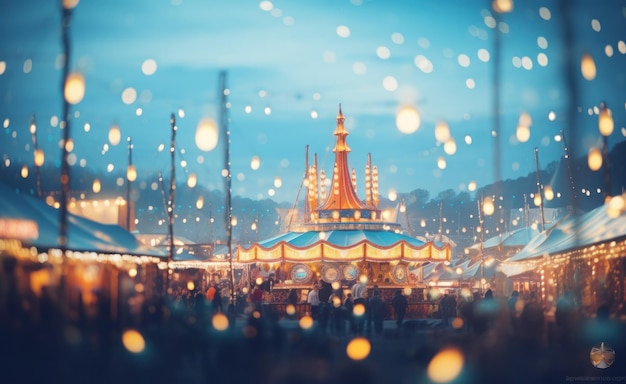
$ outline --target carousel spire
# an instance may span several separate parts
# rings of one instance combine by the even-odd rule
[[[370,217],[370,215],[360,211],[372,211],[372,207],[365,204],[360,200],[356,192],[353,184],[347,157],[350,150],[345,138],[349,134],[344,125],[345,118],[342,112],[341,105],[339,105],[339,111],[337,117],[337,125],[334,134],[337,138],[336,144],[334,149],[335,155],[335,161],[330,192],[326,200],[318,210],[320,218],[326,217],[330,211],[334,219],[350,217],[354,216],[356,210],[360,212],[356,216],[363,217]]]

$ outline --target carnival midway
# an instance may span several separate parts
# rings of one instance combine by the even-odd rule
[[[550,167],[540,168],[540,148],[531,148],[532,172],[514,181],[504,179],[500,165],[506,145],[499,141],[502,79],[497,64],[509,26],[502,20],[516,12],[511,0],[497,0],[483,11],[484,23],[495,31],[493,57],[479,51],[480,61],[493,60],[493,161],[495,181],[480,188],[472,180],[459,195],[449,191],[429,201],[420,190],[400,193],[401,175],[396,164],[387,163],[376,140],[355,143],[349,135],[358,131],[349,110],[363,110],[346,96],[331,109],[334,119],[316,119],[323,111],[312,110],[314,153],[305,144],[297,160],[285,161],[295,139],[287,134],[272,151],[286,153],[280,164],[298,167],[296,179],[274,177],[269,198],[287,181],[296,186],[288,204],[239,197],[232,183],[245,181],[232,147],[249,145],[247,136],[235,136],[231,80],[238,71],[217,71],[216,120],[201,119],[190,144],[185,109],[172,110],[166,123],[169,145],[159,144],[151,162],[166,157],[168,166],[154,177],[143,174],[135,147],[152,140],[143,133],[124,139],[118,124],[111,125],[100,155],[121,151],[107,166],[107,173],[123,169],[118,178],[89,173],[74,146],[81,142],[75,130],[88,83],[80,71],[73,71],[71,27],[81,15],[79,1],[61,1],[61,59],[55,66],[62,74],[62,114],[49,124],[61,127],[60,161],[50,160],[52,135],[34,113],[25,125],[0,113],[6,133],[0,190],[0,377],[1,383],[208,383],[436,383],[626,381],[626,366],[620,357],[626,350],[626,243],[625,142],[621,136],[610,150],[609,141],[624,123],[624,111],[611,110],[604,101],[588,110],[594,126],[593,135],[559,130],[560,153]],[[595,80],[596,64],[587,53],[580,58],[564,52],[567,79]],[[405,105],[395,111],[395,128],[407,138],[419,129],[422,117],[415,106]],[[451,158],[458,148],[447,122],[433,125],[437,146],[423,152],[426,158],[441,149]],[[189,170],[191,145],[208,154],[196,157],[199,166],[219,170],[204,190],[199,185],[201,177]],[[419,170],[411,175],[425,188],[446,169],[446,158],[439,156],[437,172]],[[532,119],[523,111],[513,139],[516,145],[527,142]],[[574,127],[581,100],[571,99],[563,112]],[[604,54],[623,61],[626,45],[622,40]],[[12,76],[2,48],[0,52],[0,81]],[[283,16],[272,2],[262,1],[257,7],[274,17]],[[138,96],[132,87],[122,91],[123,104],[134,105]],[[423,73],[431,73],[433,64],[421,55],[414,63]],[[581,141],[594,144],[585,156],[576,156],[574,144]],[[158,68],[155,60],[145,60],[142,73],[151,77]],[[554,15],[544,6],[537,13],[546,22]],[[339,26],[336,32],[341,39],[350,36],[348,26]],[[259,170],[261,158],[253,156],[249,168]],[[355,74],[365,74],[365,63],[352,66]],[[458,65],[468,67],[471,59],[458,55]],[[474,151],[464,171],[471,174],[470,160],[483,155]],[[377,56],[386,60],[386,47],[378,47]],[[600,33],[600,21],[592,19],[592,29]],[[401,34],[393,34],[392,42],[402,45]],[[138,119],[150,109],[135,108]],[[385,77],[384,90],[396,90]],[[30,74],[32,63],[23,65],[23,73]],[[381,194],[382,181],[393,186]],[[522,58],[518,68],[532,69]],[[152,95],[139,97],[148,106]],[[92,129],[86,122],[81,136]],[[83,70],[93,64],[80,60]],[[568,13],[557,6],[553,14]],[[548,44],[538,38],[540,49]],[[300,123],[290,118],[289,127]]]

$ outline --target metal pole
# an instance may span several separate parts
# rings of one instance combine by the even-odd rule
[[[130,193],[131,185],[132,181],[128,178],[128,174],[129,170],[132,166],[132,141],[131,137],[127,137],[128,145],[128,167],[127,171],[126,190],[126,229],[130,232],[130,211],[131,213],[130,204]]]
[[[69,153],[67,144],[70,139],[70,120],[69,122],[70,107],[69,103],[65,98],[65,84],[69,75],[69,68],[71,48],[69,36],[69,32],[72,10],[67,8],[62,5],[62,41],[64,56],[64,62],[62,75],[61,94],[63,97],[63,112],[61,118],[61,123],[64,124],[63,129],[63,133],[61,167],[61,187],[59,245],[64,256],[67,245],[67,241],[68,211],[67,206],[69,197],[71,196],[70,185],[70,168],[68,158]]]
[[[31,119],[30,130],[32,138],[33,145],[34,161],[35,169],[34,167],[36,180],[37,195],[40,199],[42,196],[42,192],[40,172],[40,166],[37,161],[37,156],[39,148],[38,149],[37,137],[36,132],[37,134],[37,129],[35,116],[34,113]]]
[[[538,148],[536,147],[534,148],[535,160],[536,169],[537,185],[537,192],[539,196],[540,200],[540,204],[541,226],[541,232],[545,231],[544,230],[545,223],[544,212],[544,208],[543,197],[541,191],[541,185],[539,165],[538,154]]]
[[[171,172],[170,187],[167,210],[168,210],[168,222],[169,244],[167,276],[167,291],[169,291],[170,285],[170,264],[173,260],[174,252],[174,229],[173,229],[175,217],[174,206],[176,184],[175,169],[175,138],[177,129],[175,117],[173,112],[170,119],[171,129],[171,142],[170,146],[171,160]]]

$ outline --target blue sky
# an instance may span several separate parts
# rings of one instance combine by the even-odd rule
[[[114,174],[126,168],[127,148],[124,143],[104,149],[111,125],[119,125],[123,138],[132,137],[134,163],[149,185],[158,171],[169,170],[169,152],[157,150],[160,144],[170,145],[169,115],[183,109],[184,117],[178,117],[177,152],[179,178],[195,172],[201,186],[222,189],[222,154],[219,147],[210,153],[198,150],[194,142],[196,126],[203,117],[218,118],[218,72],[226,70],[229,91],[233,193],[252,198],[294,202],[304,171],[304,150],[308,144],[329,176],[332,172],[335,118],[341,102],[352,151],[348,159],[357,172],[361,186],[368,152],[379,169],[381,195],[427,188],[433,196],[444,189],[466,190],[472,180],[480,187],[494,181],[493,95],[494,39],[490,1],[408,1],[356,0],[248,1],[162,0],[107,1],[81,0],[73,12],[71,30],[72,54],[70,68],[86,76],[86,97],[72,108],[71,135],[75,142],[73,175],[83,167],[104,173],[112,163]],[[563,16],[556,1],[516,1],[512,12],[501,16],[501,163],[503,178],[518,178],[534,171],[534,147],[538,147],[542,166],[561,157],[563,146],[554,136],[566,127],[567,96],[562,28]],[[0,109],[2,166],[22,164],[32,167],[32,148],[28,128],[31,115],[37,116],[39,145],[45,150],[47,163],[59,164],[61,131],[50,119],[61,114],[60,11],[57,2],[42,0],[10,0],[0,3]],[[616,127],[608,143],[624,140],[626,97],[626,0],[567,1],[572,13],[574,57],[590,52],[596,62],[597,78],[584,81],[575,62],[579,112],[576,117],[578,156],[600,141],[593,109],[604,99],[613,112]],[[421,128],[408,136],[397,129],[394,116],[403,105],[411,105],[420,112]],[[456,153],[449,156],[433,136],[437,122],[446,121],[458,147]],[[521,143],[513,138],[522,111],[533,117],[529,142]],[[140,69],[147,59],[156,60],[157,71],[148,77]],[[138,96],[130,105],[122,102],[122,91],[133,87]],[[432,64],[432,71],[424,71],[415,64],[425,59]],[[262,164],[257,171],[250,168],[252,156],[258,156]],[[386,90],[382,82],[389,77],[398,85]],[[446,158],[446,169],[438,168],[438,157]],[[282,187],[274,187],[275,177],[282,179]],[[377,53],[387,50],[390,57]]]

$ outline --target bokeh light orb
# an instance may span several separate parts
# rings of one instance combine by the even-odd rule
[[[145,341],[141,333],[136,330],[132,329],[127,329],[122,335],[122,342],[124,346],[129,352],[136,353],[141,353],[145,348]]]
[[[66,79],[64,90],[64,96],[66,101],[71,104],[77,104],[81,102],[84,97],[85,93],[85,81],[83,76],[79,73],[70,73]]]
[[[396,115],[396,124],[397,128],[401,133],[406,134],[412,134],[418,130],[421,122],[420,116],[416,108],[412,106],[405,106],[400,108]]]
[[[217,126],[214,120],[207,118],[203,118],[199,123],[196,130],[195,137],[195,142],[197,147],[201,150],[207,152],[213,150],[217,145],[219,136]]]
[[[430,379],[431,380],[437,383],[445,383],[456,379],[463,369],[464,361],[463,353],[458,348],[445,348],[434,356],[428,365],[427,370],[427,374]]]
[[[227,316],[221,312],[217,312],[212,318],[212,324],[213,328],[219,331],[223,331],[229,328],[229,321]]]
[[[361,337],[356,337],[349,342],[346,347],[346,353],[349,358],[357,361],[365,359],[370,354],[371,350],[371,345],[368,339]]]
[[[306,330],[312,328],[314,322],[313,321],[312,317],[311,317],[307,315],[305,316],[303,316],[299,321],[299,325],[301,329]]]

